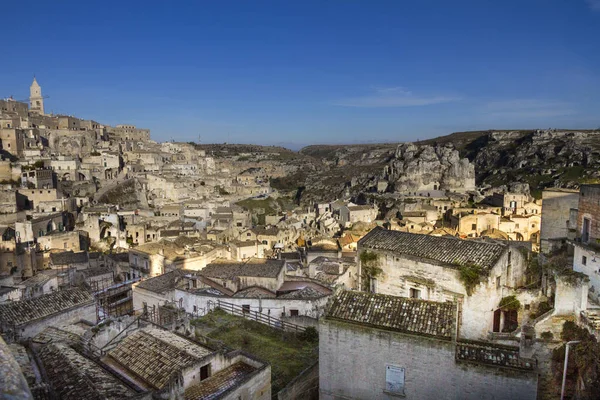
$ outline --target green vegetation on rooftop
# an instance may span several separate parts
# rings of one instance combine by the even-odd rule
[[[202,334],[210,338],[221,342],[227,347],[233,349],[241,349],[271,364],[272,379],[272,394],[275,395],[300,373],[318,360],[318,344],[315,340],[314,335],[304,335],[280,331],[263,324],[228,314],[224,311],[218,309],[192,322]]]

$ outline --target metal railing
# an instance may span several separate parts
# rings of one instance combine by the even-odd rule
[[[230,314],[243,317],[247,319],[255,321],[283,331],[304,332],[306,328],[302,326],[285,321],[272,317],[268,314],[264,314],[259,312],[246,309],[242,306],[218,300],[216,303],[216,307]]]

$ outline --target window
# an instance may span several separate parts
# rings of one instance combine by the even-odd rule
[[[472,224],[471,230],[476,230],[477,229],[477,225],[476,224]]]
[[[496,278],[496,289],[500,289],[501,285],[501,277],[499,276],[497,277]]]
[[[587,265],[587,258],[586,256],[582,256],[582,265],[585,265],[583,266]]]
[[[293,316],[298,316],[299,314],[299,310],[295,309],[291,309],[290,312],[290,316],[295,317]]]
[[[67,249],[67,244],[68,246],[67,242],[64,242],[64,249]]]
[[[589,240],[590,236],[590,232],[591,222],[589,218],[583,218],[582,235],[582,239],[581,237],[582,242],[587,243]]]
[[[419,299],[421,298],[421,291],[417,289],[411,288],[409,290],[409,296],[410,298]]]
[[[516,230],[517,229],[519,229],[519,225],[517,222],[515,225]]]
[[[197,313],[197,307],[195,304],[193,307],[193,312],[196,313]]]
[[[245,313],[249,313],[250,311],[250,305],[242,305],[242,311]]]
[[[208,364],[206,365],[201,367],[200,370],[200,380],[202,381],[210,377],[211,368],[210,364]]]

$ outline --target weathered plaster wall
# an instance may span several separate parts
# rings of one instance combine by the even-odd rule
[[[386,365],[390,364],[405,368],[405,394],[407,399],[471,399],[475,400],[488,399],[513,399],[517,400],[536,399],[537,391],[537,374],[464,363],[456,363],[453,343],[420,337],[407,335],[333,321],[322,321],[320,325],[319,367],[321,399],[392,399],[399,398],[385,392]]]
[[[547,253],[553,249],[548,239],[564,238],[568,238],[568,225],[570,209],[578,207],[579,195],[579,191],[553,190],[544,190],[542,194],[542,208],[540,234],[541,246],[541,252]]]

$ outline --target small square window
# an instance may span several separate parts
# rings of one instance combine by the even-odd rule
[[[413,288],[410,288],[409,291],[409,296],[410,298],[419,299],[421,298],[421,291],[417,289]]]

